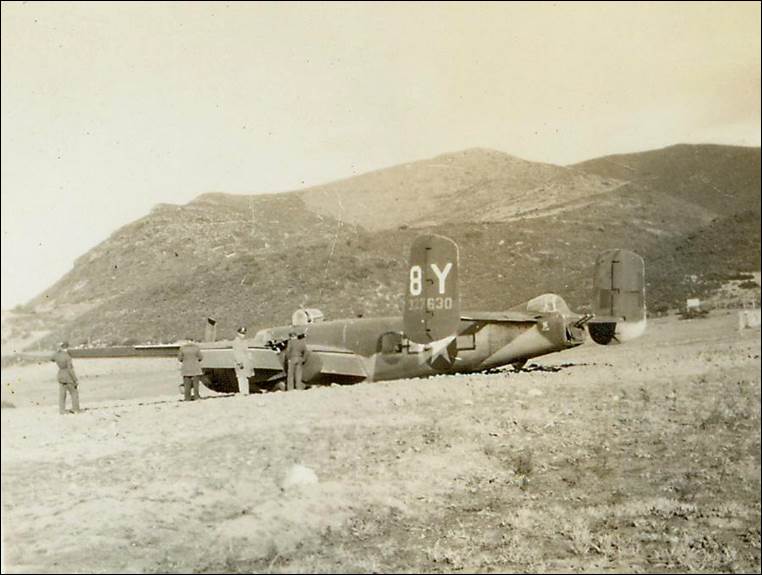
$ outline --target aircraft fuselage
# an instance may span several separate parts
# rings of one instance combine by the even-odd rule
[[[404,335],[402,317],[361,318],[327,321],[309,325],[306,330],[307,343],[316,353],[333,348],[350,351],[362,361],[366,377],[355,377],[353,381],[375,381],[421,377],[444,373],[476,372],[511,364],[522,363],[530,358],[574,347],[584,342],[581,330],[570,331],[565,318],[559,313],[548,313],[536,322],[496,322],[461,319],[456,335],[443,341],[426,344],[415,344]],[[286,338],[291,326],[285,326],[260,331],[252,342],[256,346],[261,346],[267,338]],[[306,383],[330,383],[330,374],[320,373]],[[267,380],[272,374],[262,373],[255,376],[255,381]]]

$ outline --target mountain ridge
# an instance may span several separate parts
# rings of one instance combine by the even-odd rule
[[[109,238],[77,259],[71,271],[17,311],[37,327],[47,325],[52,330],[41,346],[65,337],[73,343],[112,344],[130,341],[164,341],[200,334],[203,318],[210,314],[220,320],[220,335],[231,335],[239,324],[257,327],[288,322],[291,311],[301,304],[321,307],[328,317],[398,314],[407,248],[417,233],[443,233],[457,240],[461,248],[463,308],[503,309],[544,291],[555,291],[577,306],[586,304],[595,253],[610,247],[628,247],[646,256],[650,306],[674,306],[686,295],[708,290],[724,275],[759,267],[759,148],[692,145],[676,145],[659,150],[607,156],[567,166],[531,162],[493,150],[474,148],[382,169],[301,190],[255,195],[204,193],[184,205],[156,204],[148,214],[116,230]],[[700,251],[710,236],[715,254],[703,258]],[[706,283],[683,284],[684,275],[706,277]]]

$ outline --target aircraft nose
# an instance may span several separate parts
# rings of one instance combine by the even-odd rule
[[[565,333],[564,333],[567,345],[574,346],[584,343],[585,339],[585,328],[578,326],[574,320],[567,320],[565,327]]]
[[[560,312],[553,312],[547,315],[547,319],[541,321],[540,328],[553,342],[561,348],[576,346],[584,342],[584,329],[575,325],[578,318],[572,317],[568,317],[564,314]]]

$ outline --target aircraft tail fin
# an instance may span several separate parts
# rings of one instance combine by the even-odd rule
[[[602,345],[625,342],[638,337],[644,333],[646,326],[645,281],[645,268],[643,258],[633,252],[620,249],[606,250],[598,256],[595,267],[593,311],[595,317],[587,323],[592,340]]]
[[[403,318],[405,333],[410,340],[417,343],[426,344],[456,334],[460,318],[460,303],[458,283],[458,246],[453,240],[439,235],[430,234],[417,237],[411,247]]]
[[[216,339],[216,326],[217,320],[211,317],[207,317],[205,328],[204,337],[204,342],[214,342]]]

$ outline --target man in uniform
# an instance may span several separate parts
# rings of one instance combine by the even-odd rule
[[[293,331],[289,333],[289,339],[286,347],[287,377],[287,392],[296,389],[300,390],[304,389],[304,385],[302,381],[302,372],[303,364],[306,358],[307,348],[304,334]]]
[[[66,397],[67,391],[71,397],[72,409],[74,413],[80,412],[78,389],[78,379],[74,371],[72,359],[68,352],[68,342],[62,342],[51,360],[57,363],[58,369],[57,379],[59,383],[59,414],[65,414]]]
[[[203,356],[200,348],[192,338],[186,344],[182,345],[179,351],[178,359],[181,363],[181,373],[183,378],[184,398],[185,401],[200,399],[199,390],[200,377],[203,373],[201,363]],[[193,390],[193,396],[191,396],[191,386]]]
[[[253,364],[246,339],[246,328],[242,327],[237,330],[237,334],[236,338],[233,342],[233,349],[235,365],[235,370],[240,393],[249,395],[250,391],[249,382],[249,378],[254,373]]]

